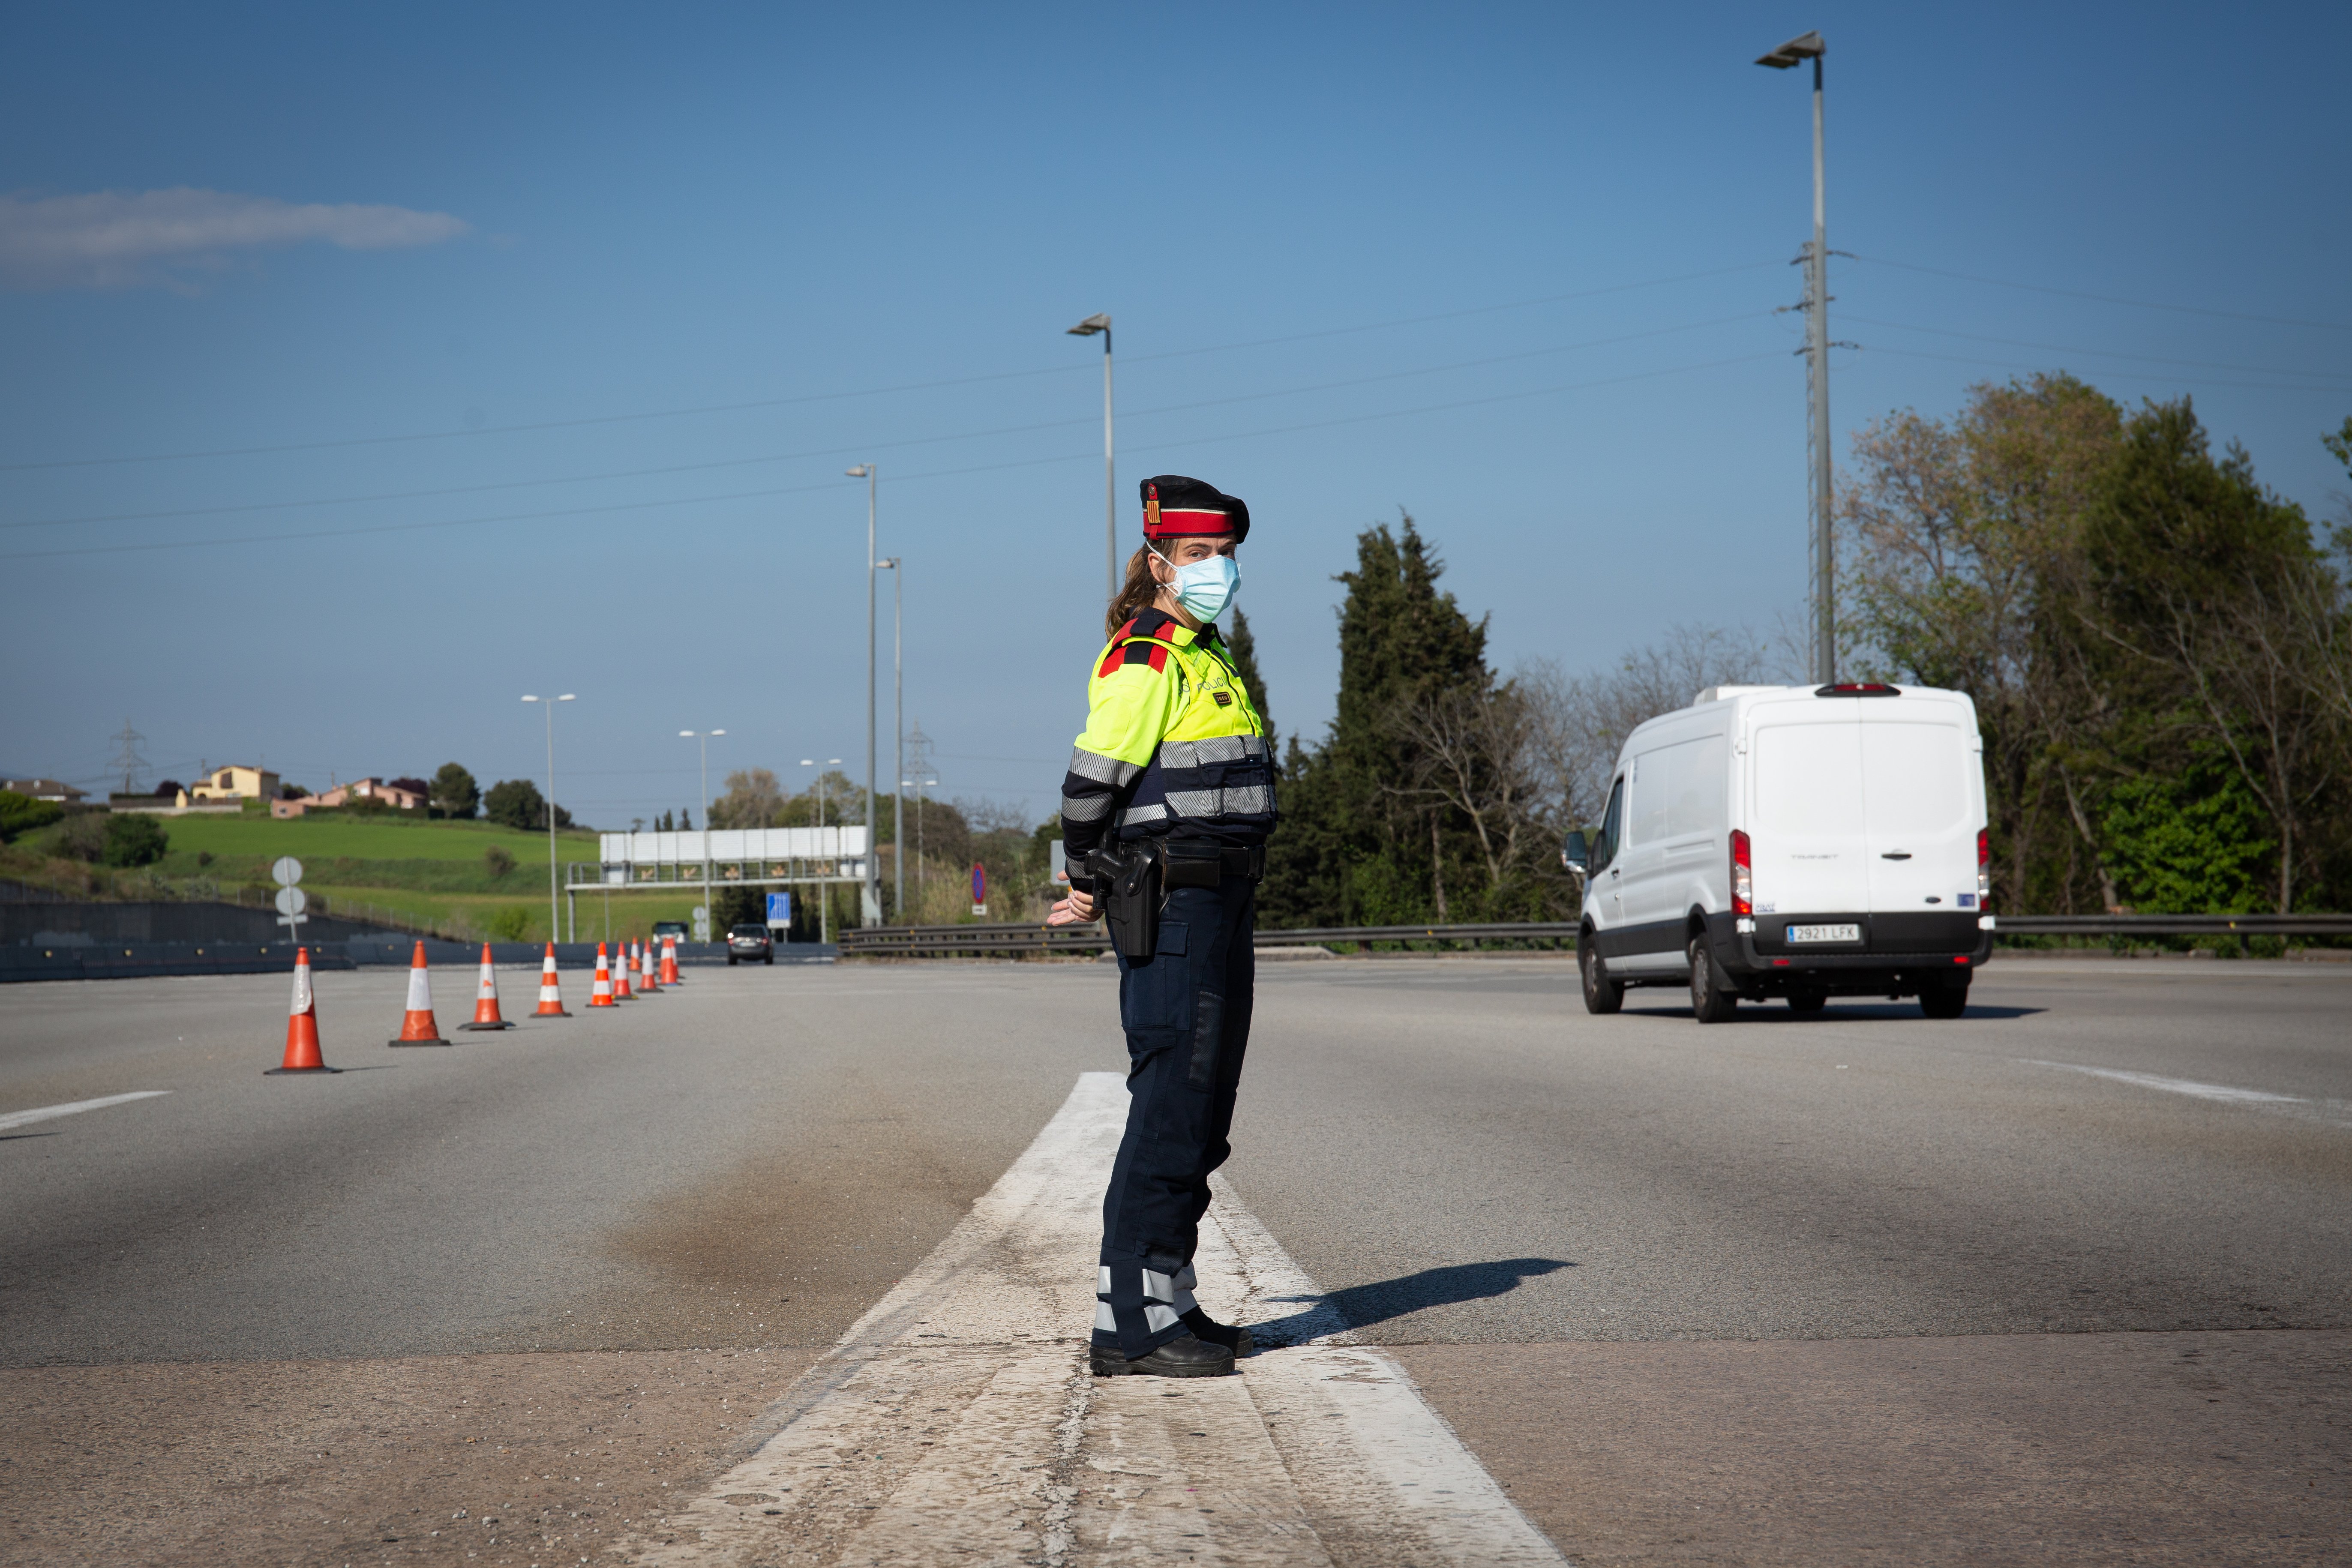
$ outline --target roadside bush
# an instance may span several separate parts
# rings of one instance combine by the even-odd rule
[[[520,830],[543,829],[545,826],[544,798],[534,784],[527,780],[506,780],[494,784],[484,797],[485,815],[493,822],[504,826]]]
[[[118,815],[105,820],[99,858],[100,863],[110,868],[134,868],[152,865],[161,860],[168,849],[168,836],[154,817],[144,815]]]
[[[5,842],[24,833],[47,826],[59,820],[64,816],[63,807],[55,802],[37,800],[16,791],[0,791],[0,842]]]
[[[487,938],[492,942],[511,942],[522,941],[530,930],[531,911],[520,906],[509,906],[494,911],[486,923]]]
[[[471,820],[477,814],[480,802],[480,790],[471,773],[455,761],[441,766],[432,780],[428,797],[431,813],[446,819]]]
[[[719,938],[735,924],[765,923],[765,889],[719,886],[713,889],[710,902],[713,938]]]
[[[60,858],[94,864],[99,861],[104,849],[110,824],[116,819],[107,813],[97,811],[83,811],[68,815],[52,840],[52,851]]]
[[[488,872],[494,880],[502,879],[513,870],[517,863],[513,855],[502,846],[493,844],[486,848],[483,857]]]

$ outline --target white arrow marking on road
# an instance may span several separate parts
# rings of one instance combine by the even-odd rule
[[[880,1301],[761,1418],[760,1448],[630,1548],[652,1564],[769,1562],[811,1547],[843,1563],[1074,1564],[1191,1560],[1330,1568],[1331,1563],[1558,1568],[1565,1560],[1513,1505],[1389,1356],[1350,1340],[1344,1321],[1222,1181],[1202,1232],[1198,1268],[1211,1308],[1270,1329],[1239,1375],[1215,1379],[1091,1378],[1085,1341],[1092,1321],[1101,1188],[1119,1142],[1127,1102],[1122,1074],[1089,1072],[1035,1141],[927,1260]]]
[[[0,1131],[45,1120],[69,1115],[154,1097],[171,1094],[171,1089],[131,1092],[4,1114],[0,1114]]]

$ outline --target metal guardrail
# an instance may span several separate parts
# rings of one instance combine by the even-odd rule
[[[1424,941],[1475,942],[1496,940],[1574,941],[1580,929],[1576,922],[1500,922],[1483,924],[1446,924],[1260,930],[1254,934],[1255,946],[1317,945],[1331,942],[1363,943],[1380,942]]]
[[[1050,927],[1040,924],[974,924],[877,928],[845,930],[836,933],[839,954],[843,958],[895,956],[929,957],[1107,951],[1111,942],[1101,923]]]
[[[1109,948],[1109,938],[1101,924],[1074,926],[1005,923],[874,928],[838,933],[841,956],[932,957],[1098,952]],[[1999,916],[1995,936],[2074,935],[2116,937],[2188,935],[2237,936],[2242,942],[2257,935],[2352,935],[2352,913],[2190,915]],[[1259,930],[1254,934],[1256,947],[1423,942],[1574,942],[1580,928],[1576,922],[1498,922],[1484,924],[1438,924]]]
[[[1996,935],[2091,935],[2095,936],[2234,935],[2242,939],[2257,935],[2352,935],[2352,914],[2334,913],[2290,914],[2133,914],[2083,916],[1997,916]]]
[[[883,927],[838,932],[841,955],[922,957],[1107,951],[1111,942],[1102,925],[1049,926],[1035,924],[962,924],[906,928]],[[1579,928],[1572,922],[1555,922],[1258,930],[1254,942],[1257,947],[1413,941],[1573,940]]]

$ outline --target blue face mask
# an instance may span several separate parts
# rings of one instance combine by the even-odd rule
[[[1240,583],[1237,563],[1229,555],[1216,555],[1180,565],[1169,561],[1155,549],[1152,552],[1174,570],[1173,592],[1184,611],[1203,623],[1213,622],[1229,604]]]

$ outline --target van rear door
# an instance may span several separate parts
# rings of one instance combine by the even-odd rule
[[[1848,700],[1857,711],[1870,891],[1867,908],[1873,912],[1973,911],[1977,887],[1976,830],[1981,820],[1981,759],[1970,707],[1942,695],[1906,695],[1890,699]]]
[[[1865,705],[1850,699],[1822,699],[1809,694],[1754,703],[1748,737],[1748,828],[1756,912],[1759,915],[1858,915],[1868,911],[1871,892],[1863,790],[1862,731],[1857,710]]]

